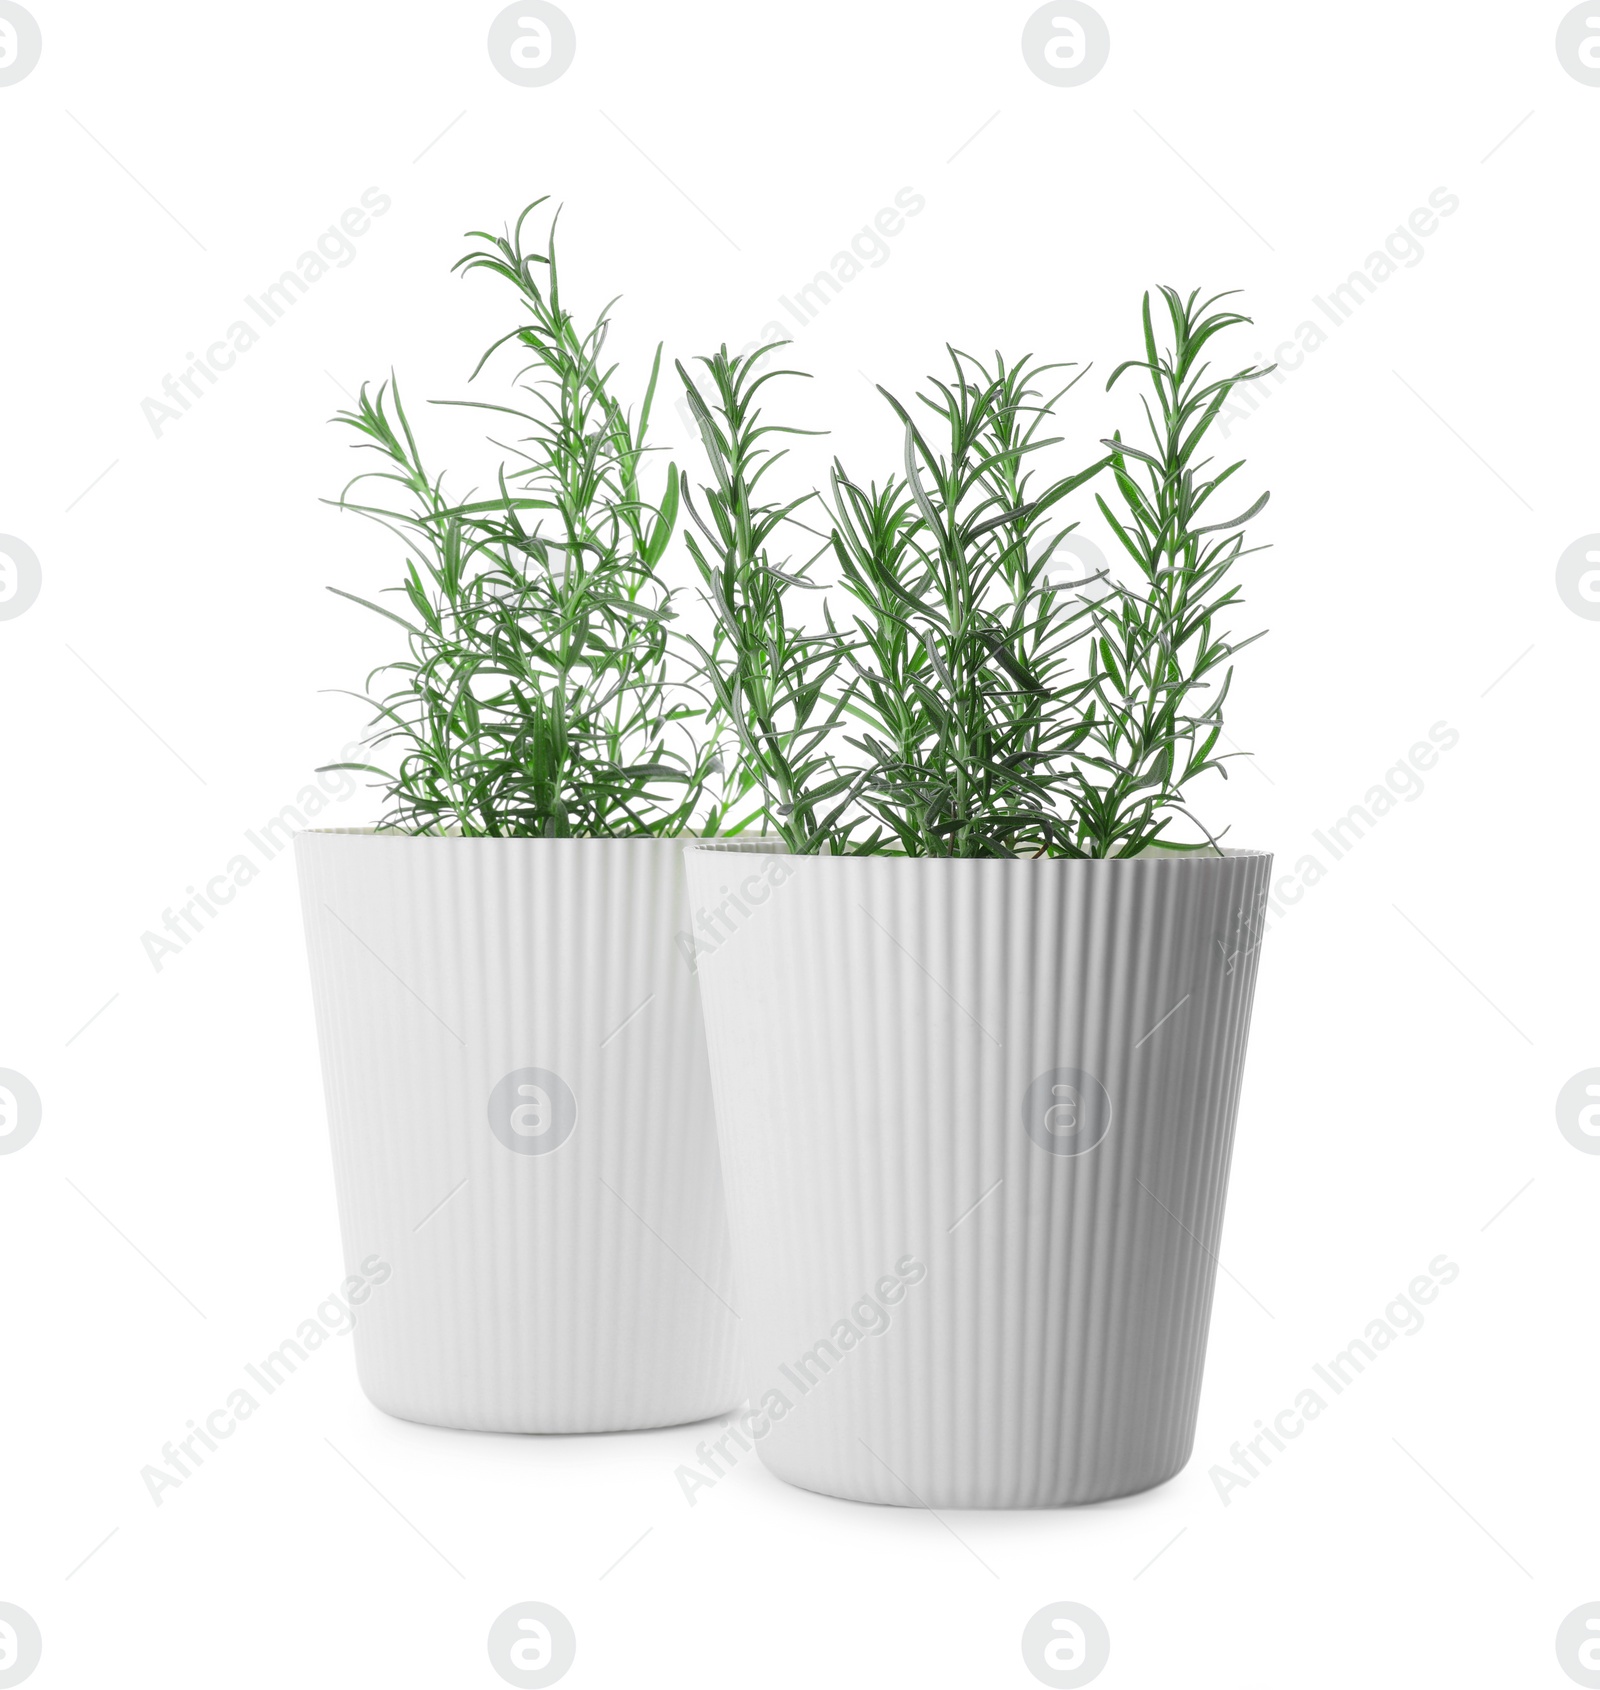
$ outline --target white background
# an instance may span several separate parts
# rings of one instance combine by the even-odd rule
[[[1562,1618],[1598,1599],[1594,1222],[1600,1166],[1557,1132],[1556,1092],[1599,1059],[1594,728],[1600,629],[1557,595],[1557,556],[1597,528],[1594,177],[1600,94],[1562,69],[1550,5],[1104,3],[1110,63],[1081,88],[1047,86],[1022,60],[1024,6],[571,4],[577,61],[545,89],[497,75],[484,46],[494,4],[147,7],[37,0],[43,60],[0,96],[0,524],[42,560],[38,602],[0,627],[4,800],[0,1065],[26,1074],[44,1099],[38,1137],[0,1164],[0,1598],[26,1608],[45,1636],[37,1685],[492,1684],[487,1627],[513,1601],[553,1602],[578,1631],[571,1684],[1026,1685],[1021,1628],[1046,1602],[1085,1602],[1111,1631],[1105,1686],[1566,1685],[1553,1645]],[[1256,759],[1203,791],[1203,813],[1234,841],[1332,865],[1266,937],[1195,1455],[1155,1492],[1083,1510],[949,1516],[847,1505],[785,1487],[751,1459],[689,1508],[673,1473],[707,1429],[552,1440],[455,1434],[388,1420],[360,1396],[347,1339],[329,1345],[158,1509],[139,1472],[315,1308],[342,1273],[293,868],[282,856],[159,972],[140,941],[362,725],[347,688],[394,652],[379,622],[323,590],[376,591],[396,570],[381,534],[320,504],[353,471],[330,412],[397,367],[431,446],[451,438],[423,397],[459,393],[479,349],[509,324],[495,283],[449,275],[469,227],[497,227],[540,192],[563,200],[567,285],[585,310],[620,292],[615,348],[636,377],[657,337],[678,357],[747,340],[905,186],[927,206],[798,338],[794,412],[867,474],[893,466],[897,432],[863,376],[905,393],[955,344],[1096,362],[1068,413],[1084,444],[1130,413],[1100,377],[1137,347],[1139,293],[1156,282],[1244,289],[1241,362],[1319,321],[1329,338],[1218,448],[1249,457],[1240,485],[1274,491],[1246,566],[1250,617],[1272,631],[1240,664],[1228,733]],[[373,185],[393,207],[182,419],[154,433],[140,405]],[[1266,1472],[1222,1502],[1210,1473],[1442,1252],[1460,1277]],[[1460,743],[1338,863],[1314,841],[1440,721]],[[1440,187],[1460,205],[1339,329],[1314,307]],[[683,459],[691,445],[669,405],[658,438]],[[373,820],[365,791],[323,820]]]

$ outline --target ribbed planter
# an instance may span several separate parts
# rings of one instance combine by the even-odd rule
[[[769,1468],[791,1483],[850,1499],[939,1507],[1019,1507],[1095,1501],[1156,1485],[1183,1467],[1192,1446],[1270,855],[1156,856],[1120,861],[936,861],[875,858],[729,858],[700,845],[684,857],[703,941],[698,955],[752,1409],[739,1422]]]
[[[452,1427],[525,1432],[604,1431],[688,1422],[724,1410],[739,1397],[730,1259],[697,988],[689,964],[681,840],[516,840],[311,831],[295,841],[348,1273],[376,1255],[392,1272],[363,1298],[353,1336],[361,1385],[376,1405],[403,1418]]]

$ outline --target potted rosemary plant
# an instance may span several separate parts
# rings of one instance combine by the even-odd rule
[[[297,854],[346,1260],[385,1259],[393,1278],[362,1312],[354,1339],[362,1385],[376,1405],[405,1418],[448,1426],[531,1432],[591,1431],[687,1422],[725,1409],[738,1394],[729,1253],[697,991],[673,944],[687,920],[680,858],[686,837],[717,832],[729,792],[716,763],[717,711],[696,692],[694,656],[673,628],[672,596],[657,572],[677,519],[678,474],[646,477],[646,439],[661,350],[634,416],[605,357],[607,313],[582,330],[562,300],[553,225],[543,251],[522,241],[534,203],[502,238],[481,234],[457,267],[506,281],[518,300],[517,325],[481,359],[521,358],[505,402],[470,399],[517,437],[487,494],[455,498],[425,465],[397,385],[386,383],[338,418],[377,461],[338,501],[388,526],[409,554],[392,609],[360,600],[403,629],[405,656],[370,678],[373,763],[387,806],[377,830],[301,833]]]
[[[1052,479],[1038,471],[1056,410],[1077,377],[956,352],[914,413],[892,399],[904,460],[884,481],[855,480],[836,461],[816,517],[772,500],[762,476],[775,460],[751,362],[719,353],[685,383],[714,470],[685,530],[720,631],[704,659],[786,854],[731,863],[711,841],[686,853],[752,1406],[745,1423],[768,1467],[792,1483],[843,1497],[904,1505],[1014,1507],[1094,1501],[1156,1485],[1184,1465],[1193,1435],[1270,856],[1222,847],[1192,810],[1189,788],[1224,765],[1218,745],[1236,641],[1227,634],[1251,509],[1232,515],[1234,465],[1216,470],[1202,456],[1209,428],[1233,387],[1267,372],[1208,368],[1215,338],[1246,319],[1210,300],[1162,289],[1161,332],[1145,297],[1143,354],[1110,375],[1145,382],[1149,444],[1107,438],[1103,458]],[[1088,571],[1064,550],[1066,500],[1089,483],[1123,555],[1116,568]],[[804,609],[817,558],[795,565],[777,553],[786,526],[807,518],[838,581]]]

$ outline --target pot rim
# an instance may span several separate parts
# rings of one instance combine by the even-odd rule
[[[781,856],[794,863],[891,863],[907,865],[963,865],[1004,866],[1036,863],[1066,867],[1111,867],[1163,864],[1214,864],[1235,860],[1272,860],[1273,851],[1244,847],[1224,847],[1218,855],[1208,851],[1177,851],[1154,846],[1133,857],[1103,858],[1028,857],[1018,858],[937,858],[882,854],[860,854],[795,856],[779,841],[775,849],[754,854]],[[689,841],[687,849],[712,853],[741,845],[741,839],[696,838]]]
[[[646,834],[613,837],[571,836],[556,838],[515,835],[464,835],[458,830],[441,833],[408,833],[401,830],[371,826],[300,828],[292,835],[296,839],[312,837],[324,839],[338,837],[392,840],[438,845],[447,843],[469,846],[491,845],[584,846],[687,846],[693,844],[714,844],[724,848],[740,848],[760,842],[761,836],[650,835]],[[773,841],[780,849],[782,841]]]

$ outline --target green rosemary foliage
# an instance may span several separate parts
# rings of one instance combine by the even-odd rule
[[[847,739],[860,758],[860,801],[903,853],[918,856],[996,857],[1043,853],[1055,841],[1067,759],[1082,735],[1076,707],[1082,688],[1071,673],[1071,649],[1092,630],[1089,605],[1055,579],[1054,549],[1071,525],[1046,539],[1045,520],[1061,500],[1105,467],[1106,458],[1033,491],[1029,455],[1058,442],[1039,433],[1077,376],[1046,400],[1033,383],[1054,368],[996,357],[995,367],[949,347],[953,375],[919,397],[939,420],[942,449],[936,451],[899,401],[884,393],[905,427],[904,477],[862,488],[835,462],[831,478],[831,542],[852,607],[857,639],[846,648],[850,677],[843,707],[865,730]]]
[[[754,359],[705,358],[715,396],[709,405],[678,365],[716,477],[686,536],[716,618],[713,645],[699,648],[707,686],[737,735],[743,783],[763,788],[766,818],[794,850],[966,857],[1131,857],[1152,846],[1191,851],[1217,841],[1174,843],[1166,834],[1176,816],[1191,820],[1186,785],[1226,762],[1216,749],[1234,654],[1250,643],[1222,633],[1219,620],[1241,601],[1229,573],[1245,552],[1243,527],[1268,501],[1222,522],[1198,520],[1241,463],[1210,475],[1196,452],[1234,386],[1269,372],[1250,368],[1213,379],[1200,355],[1215,335],[1249,319],[1163,287],[1172,325],[1171,346],[1158,345],[1146,295],[1143,357],[1117,367],[1107,390],[1130,368],[1148,372],[1157,406],[1144,403],[1153,449],[1105,439],[1110,456],[1036,488],[1031,454],[1060,443],[1043,433],[1080,374],[1046,398],[1036,384],[1058,367],[996,357],[993,367],[950,347],[952,374],[918,397],[938,419],[936,447],[894,396],[884,393],[904,427],[903,473],[862,484],[836,460],[829,479],[825,540],[851,608],[842,628],[824,600],[821,630],[805,631],[787,609],[787,589],[815,590],[808,564],[776,566],[768,550],[811,498],[758,499],[755,487],[785,454],[759,444],[766,434],[801,432],[761,422],[754,396],[770,375],[754,376]],[[1061,501],[1109,468],[1124,511],[1096,502],[1139,572],[1133,586],[1101,574],[1073,579],[1056,550],[1076,525],[1059,523]]]
[[[1261,635],[1235,641],[1219,629],[1220,618],[1240,604],[1240,588],[1229,575],[1245,550],[1243,526],[1265,508],[1265,493],[1240,515],[1216,521],[1199,520],[1214,494],[1242,467],[1242,459],[1211,475],[1197,450],[1235,385],[1267,375],[1271,367],[1212,377],[1200,354],[1215,335],[1251,320],[1233,311],[1213,309],[1226,293],[1204,300],[1162,287],[1172,330],[1169,343],[1157,345],[1148,293],[1143,302],[1144,359],[1126,361],[1110,374],[1108,391],[1127,370],[1146,371],[1159,416],[1142,400],[1153,443],[1150,451],[1128,445],[1119,434],[1106,442],[1122,514],[1097,494],[1099,508],[1139,572],[1135,587],[1115,587],[1094,602],[1083,744],[1076,752],[1070,855],[1131,856],[1159,841],[1167,849],[1202,850],[1201,843],[1176,844],[1163,837],[1174,814],[1191,819],[1214,850],[1217,842],[1186,806],[1185,790],[1196,777],[1214,769],[1226,777],[1226,755],[1216,752],[1235,654]]]
[[[694,663],[673,633],[672,595],[655,572],[675,527],[679,483],[671,465],[658,503],[649,502],[639,484],[660,347],[635,422],[615,393],[615,367],[602,364],[610,305],[582,332],[562,302],[553,218],[543,252],[523,247],[523,226],[541,199],[501,238],[477,230],[458,271],[486,270],[512,284],[520,308],[518,325],[484,352],[473,377],[509,342],[531,355],[514,380],[515,404],[451,401],[514,419],[525,431],[508,447],[493,496],[457,502],[425,467],[396,382],[385,383],[338,417],[384,465],[354,478],[337,503],[386,524],[408,547],[403,614],[357,599],[405,628],[409,655],[369,676],[367,696],[380,729],[371,743],[391,747],[390,766],[350,765],[380,775],[387,803],[382,825],[402,831],[545,837],[675,834],[697,824],[714,833],[723,810],[714,788],[715,708],[694,690]],[[351,489],[375,481],[402,490],[382,503],[355,502]]]
[[[846,653],[831,622],[823,633],[809,633],[788,613],[788,589],[811,590],[810,562],[774,564],[768,545],[811,494],[787,503],[768,501],[757,490],[786,452],[761,443],[766,436],[807,432],[762,422],[756,395],[768,381],[798,372],[775,369],[757,375],[755,365],[776,343],[745,357],[729,357],[726,347],[701,360],[710,378],[709,403],[681,363],[676,364],[715,479],[702,488],[704,515],[685,487],[684,506],[693,526],[684,529],[685,542],[701,577],[714,622],[710,646],[699,646],[705,681],[736,737],[739,771],[734,787],[741,792],[760,787],[760,818],[796,853],[846,850],[859,817],[847,820],[855,795],[852,778],[840,771],[827,747],[843,710],[831,688]],[[756,818],[748,816],[726,831],[735,832]]]

